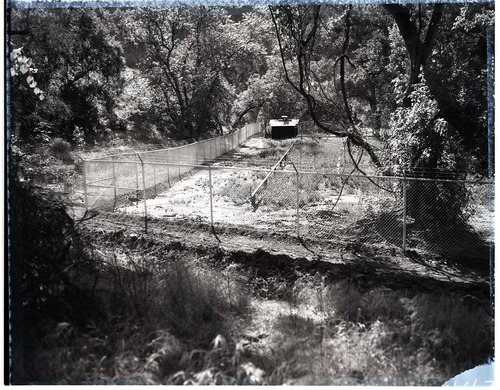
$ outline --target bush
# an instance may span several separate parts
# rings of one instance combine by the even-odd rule
[[[235,205],[240,206],[247,204],[249,204],[251,194],[259,184],[264,177],[264,174],[259,172],[242,171],[241,173],[235,173],[215,188],[215,194],[224,197],[228,197]]]
[[[269,381],[273,384],[288,384],[357,385],[439,385],[460,372],[486,362],[493,354],[493,321],[483,304],[478,305],[473,298],[466,302],[459,295],[442,292],[435,294],[418,293],[413,296],[407,291],[398,291],[380,287],[364,291],[360,290],[355,284],[344,281],[331,283],[317,274],[314,278],[305,276],[298,279],[293,286],[294,304],[287,309],[274,308],[275,316],[271,340],[275,365],[270,364]]]
[[[414,90],[410,95],[411,103],[410,107],[400,107],[392,114],[390,124],[392,134],[388,143],[387,164],[394,174],[401,175],[405,174],[414,178],[439,179],[440,172],[454,172],[463,170],[465,163],[464,159],[466,155],[461,147],[461,143],[453,129],[444,119],[439,117],[440,112],[437,101],[431,96],[428,86],[422,76],[420,83],[413,85]],[[468,201],[468,195],[464,183],[448,183],[413,181],[408,184],[408,213],[418,222],[431,222],[440,225],[451,225],[465,220],[467,216],[463,213]],[[445,176],[449,179],[461,179],[458,174],[454,177]]]
[[[14,365],[12,379],[14,384],[29,383],[39,375],[35,368],[37,358],[33,352],[46,332],[56,323],[70,321],[75,324],[82,325],[90,315],[97,315],[98,311],[89,289],[82,288],[83,284],[90,282],[96,270],[85,254],[80,236],[77,232],[72,218],[67,214],[65,205],[62,200],[51,191],[33,187],[26,182],[21,184],[17,179],[11,180],[10,190],[13,195],[11,205],[11,244],[9,250],[9,269],[13,308],[18,309],[16,315],[12,320],[12,327],[17,330],[13,335],[12,345],[17,346],[13,356]]]
[[[209,349],[211,341],[219,334],[228,334],[232,319],[246,312],[249,300],[242,282],[229,271],[214,271],[194,262],[191,257],[183,258],[177,253],[153,257],[135,254],[132,249],[124,249],[128,261],[118,260],[117,256],[92,251],[90,239],[85,230],[77,234],[74,222],[67,214],[63,203],[50,191],[25,187],[17,184],[14,220],[17,224],[18,255],[13,260],[21,263],[14,286],[19,288],[20,301],[15,303],[23,310],[14,324],[17,331],[13,344],[21,346],[13,356],[17,368],[13,380],[16,384],[37,383],[141,383],[162,382],[168,376],[182,369],[197,370],[195,358],[188,351],[201,348]]]
[[[49,151],[51,155],[58,159],[67,164],[74,164],[74,159],[71,152],[72,147],[70,143],[60,138],[55,138],[50,142],[49,147]]]
[[[463,370],[479,364],[484,364],[493,354],[493,320],[486,311],[475,307],[470,307],[455,295],[444,296],[428,295],[419,295],[408,302],[408,308],[411,325],[412,343],[416,349],[423,346],[437,360],[443,362],[454,361],[460,364]]]

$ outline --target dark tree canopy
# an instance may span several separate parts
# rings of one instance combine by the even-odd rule
[[[94,142],[115,137],[129,137],[146,140],[198,138],[232,131],[247,122],[289,114],[312,122],[320,130],[347,139],[350,147],[363,149],[383,172],[447,170],[486,174],[488,163],[488,142],[492,129],[488,129],[487,43],[494,45],[492,30],[494,15],[493,4],[438,4],[343,5],[307,5],[245,8],[238,14],[221,7],[185,7],[101,10],[97,9],[12,9],[12,28],[27,34],[11,37],[10,50],[20,49],[37,73],[26,75],[18,72],[11,79],[13,127],[16,137],[33,142],[60,136],[72,142]],[[366,133],[376,135],[386,146],[385,151],[373,147]]]

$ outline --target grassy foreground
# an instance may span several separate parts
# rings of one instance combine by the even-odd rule
[[[51,318],[40,318],[29,352],[31,370],[26,379],[30,383],[91,384],[235,384],[438,385],[460,372],[486,361],[492,352],[492,319],[485,309],[470,305],[457,294],[410,294],[381,287],[362,292],[347,280],[331,284],[319,275],[304,275],[290,283],[271,273],[268,278],[256,278],[228,260],[229,254],[219,251],[203,253],[186,248],[168,249],[138,237],[122,237],[119,247],[112,245],[113,235],[100,242],[99,251],[93,251],[93,261],[99,264],[99,273],[86,269],[74,282],[90,301],[77,317],[66,316],[60,311]]]

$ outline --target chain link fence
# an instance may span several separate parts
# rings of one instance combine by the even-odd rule
[[[226,135],[172,148],[115,155],[83,160],[83,177],[86,209],[97,207],[104,209],[113,209],[128,202],[157,195],[177,182],[181,180],[196,167],[211,161],[235,148],[243,142],[261,131],[260,123],[245,125],[242,129]]]
[[[493,183],[439,179],[435,180],[411,177],[397,177],[345,174],[352,169],[344,165],[336,166],[340,154],[331,158],[329,169],[305,170],[300,160],[309,154],[322,161],[315,150],[323,145],[307,148],[292,140],[283,144],[284,153],[271,168],[264,169],[227,166],[226,161],[218,164],[215,158],[236,145],[226,139],[214,141],[208,148],[203,143],[186,145],[187,154],[180,154],[181,148],[135,154],[123,155],[85,161],[87,208],[105,208],[144,215],[150,218],[171,218],[202,222],[212,225],[216,231],[227,227],[286,235],[305,241],[312,250],[319,252],[350,243],[358,243],[378,247],[410,249],[460,259],[488,259],[493,242]],[[254,135],[259,128],[254,127],[241,137]]]
[[[406,245],[410,248],[418,248],[425,251],[460,260],[462,258],[475,258],[479,259],[488,258],[490,248],[488,244],[493,242],[493,214],[489,191],[493,187],[485,184],[466,181],[416,179],[407,181],[406,190],[407,194],[406,207],[407,212],[406,223]]]

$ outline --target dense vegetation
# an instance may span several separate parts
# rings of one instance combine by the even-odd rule
[[[256,279],[252,271],[234,272],[232,255],[215,250],[206,255],[121,233],[111,237],[86,230],[82,221],[75,221],[66,212],[64,201],[45,188],[79,173],[74,152],[96,145],[107,147],[136,142],[164,144],[171,140],[198,139],[230,132],[250,122],[288,115],[314,124],[320,130],[346,139],[353,165],[360,153],[366,153],[380,173],[431,178],[491,177],[493,171],[491,94],[492,76],[488,66],[493,50],[493,3],[377,6],[316,5],[232,8],[217,7],[92,9],[9,9],[9,28],[19,33],[9,36],[9,174],[10,280],[15,287],[10,296],[13,330],[13,377],[15,383],[158,383],[279,384],[308,374],[307,383],[320,383],[325,378],[340,378],[338,383],[411,384],[436,384],[460,370],[485,361],[492,353],[490,312],[467,304],[455,293],[436,296],[418,291],[363,290],[303,272],[303,278],[279,279],[280,274]],[[436,209],[449,209],[448,219],[436,221],[437,226],[460,222],[469,193],[461,184],[417,186],[409,187],[409,213],[416,221],[436,217]],[[242,336],[242,322],[258,318],[270,328],[268,350],[259,350],[258,337]],[[275,300],[281,312],[271,320],[261,311],[267,300]],[[124,268],[115,255],[124,249],[130,266]],[[348,353],[358,359],[359,368],[346,361]],[[138,244],[156,251],[134,252]],[[382,148],[375,147],[369,134],[374,134]],[[286,294],[274,291],[283,283]],[[434,206],[422,213],[422,203]],[[313,309],[314,317],[303,314]],[[349,340],[357,340],[353,350]]]
[[[213,7],[130,9],[13,9],[11,16],[13,29],[27,33],[11,37],[11,50],[18,49],[31,61],[32,69],[12,73],[11,102],[13,133],[26,143],[59,136],[73,143],[87,143],[120,137],[129,137],[151,141],[167,138],[193,138],[230,131],[247,121],[287,114],[314,121],[320,128],[350,140],[353,145],[366,149],[381,168],[395,172],[437,169],[486,174],[488,169],[487,60],[492,51],[493,4],[374,6],[307,6],[235,9]],[[368,127],[386,141],[388,154],[377,155],[362,134]],[[33,78],[43,95],[43,100],[32,92]]]

